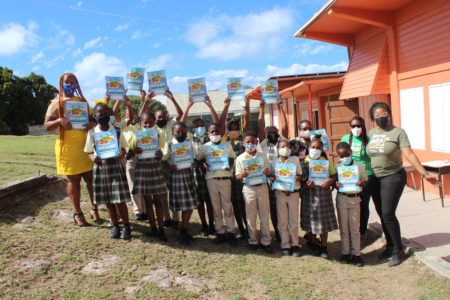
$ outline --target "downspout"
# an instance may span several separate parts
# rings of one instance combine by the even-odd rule
[[[313,111],[312,94],[311,86],[312,85],[308,84],[308,90],[309,106],[309,115],[310,121],[314,128],[315,123],[314,125],[313,123]]]

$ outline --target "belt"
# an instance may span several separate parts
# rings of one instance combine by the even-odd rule
[[[347,197],[353,198],[360,197],[361,193],[343,193],[341,192],[339,193]]]
[[[247,187],[258,187],[263,185],[266,183],[262,183],[263,184],[252,185]]]
[[[287,196],[289,196],[294,193],[298,193],[300,191],[298,190],[293,190],[295,191],[290,192],[292,191],[279,191],[285,194]]]
[[[231,180],[231,177],[215,177],[213,178],[210,179],[221,180]]]

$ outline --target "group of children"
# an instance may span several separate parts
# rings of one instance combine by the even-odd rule
[[[85,149],[94,164],[94,203],[106,204],[112,225],[110,238],[131,239],[131,234],[126,203],[137,197],[142,198],[141,211],[147,215],[150,225],[149,235],[157,237],[162,241],[168,241],[163,229],[180,218],[176,215],[181,212],[181,221],[177,238],[182,245],[190,245],[193,239],[188,230],[192,213],[197,208],[202,225],[201,235],[215,235],[214,241],[219,244],[227,242],[232,246],[236,245],[236,238],[247,237],[249,250],[256,251],[260,246],[266,253],[273,253],[270,226],[271,220],[283,255],[301,256],[298,228],[299,220],[309,247],[319,256],[328,258],[327,243],[328,233],[338,228],[332,196],[332,188],[342,186],[337,180],[336,168],[323,151],[323,142],[319,139],[309,139],[308,135],[301,134],[300,138],[290,141],[282,136],[286,134],[284,127],[280,136],[276,127],[264,127],[264,105],[260,105],[259,136],[249,130],[249,98],[245,102],[244,124],[241,129],[239,120],[233,119],[227,122],[227,113],[231,102],[227,97],[220,121],[209,99],[205,103],[210,109],[213,121],[207,128],[203,119],[194,120],[190,131],[186,124],[190,109],[194,103],[190,100],[184,114],[169,91],[165,94],[172,100],[177,110],[176,119],[169,120],[165,112],[150,112],[148,107],[154,95],[141,92],[144,103],[138,115],[138,122],[133,125],[135,111],[127,101],[126,119],[122,121],[116,112],[120,102],[112,109],[105,104],[97,104],[93,112],[98,125],[89,131]],[[341,232],[342,261],[361,266],[359,226],[359,193],[337,193],[336,204]],[[98,157],[94,141],[95,132],[116,131],[120,151],[117,157],[103,160]],[[159,149],[150,157],[144,156],[136,137],[137,132],[152,129],[158,130]],[[329,178],[319,185],[308,179],[309,165],[310,160],[328,160]],[[352,165],[363,166],[352,160],[350,146],[346,143],[339,143],[336,150],[340,158],[339,165]],[[278,164],[289,164],[295,171],[288,189],[278,182],[280,175],[277,171]],[[192,156],[192,160],[182,167],[174,161],[179,145],[186,145]],[[209,164],[212,149],[220,149],[227,158],[220,169]],[[362,187],[367,178],[362,168],[357,185]],[[312,130],[310,121],[302,121],[305,131]],[[134,161],[134,172],[129,172],[128,161]],[[257,217],[260,221],[260,233],[258,236]],[[124,224],[122,229],[118,226],[120,218]],[[171,219],[168,208],[174,213]],[[111,116],[116,119],[112,125]],[[238,231],[234,228],[237,221]]]

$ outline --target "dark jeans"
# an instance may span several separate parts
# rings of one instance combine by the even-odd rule
[[[387,243],[387,247],[392,248],[395,250],[401,250],[402,248],[400,226],[397,218],[395,214],[398,204],[406,183],[406,173],[403,168],[402,170],[394,174],[382,177],[375,177],[372,196],[377,212],[380,218]]]
[[[372,196],[374,186],[374,182],[377,178],[373,175],[369,175],[367,180],[365,184],[361,193],[360,215],[360,231],[361,235],[365,234],[367,230],[369,217],[370,213],[369,205],[371,196]]]

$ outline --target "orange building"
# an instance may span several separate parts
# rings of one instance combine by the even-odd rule
[[[349,0],[331,0],[310,20],[296,32],[295,37],[314,39],[347,47],[350,60],[348,70],[339,95],[339,100],[357,99],[358,113],[367,120],[370,120],[368,110],[371,104],[376,101],[384,101],[390,103],[393,113],[393,122],[407,131],[414,150],[422,162],[437,160],[450,160],[450,2],[446,0],[381,0],[371,1]],[[445,196],[450,196],[450,177],[444,177],[443,183]],[[328,133],[338,138],[340,129],[332,130]],[[425,190],[437,192],[436,188],[427,185]],[[415,183],[420,184],[420,174],[415,174]]]

